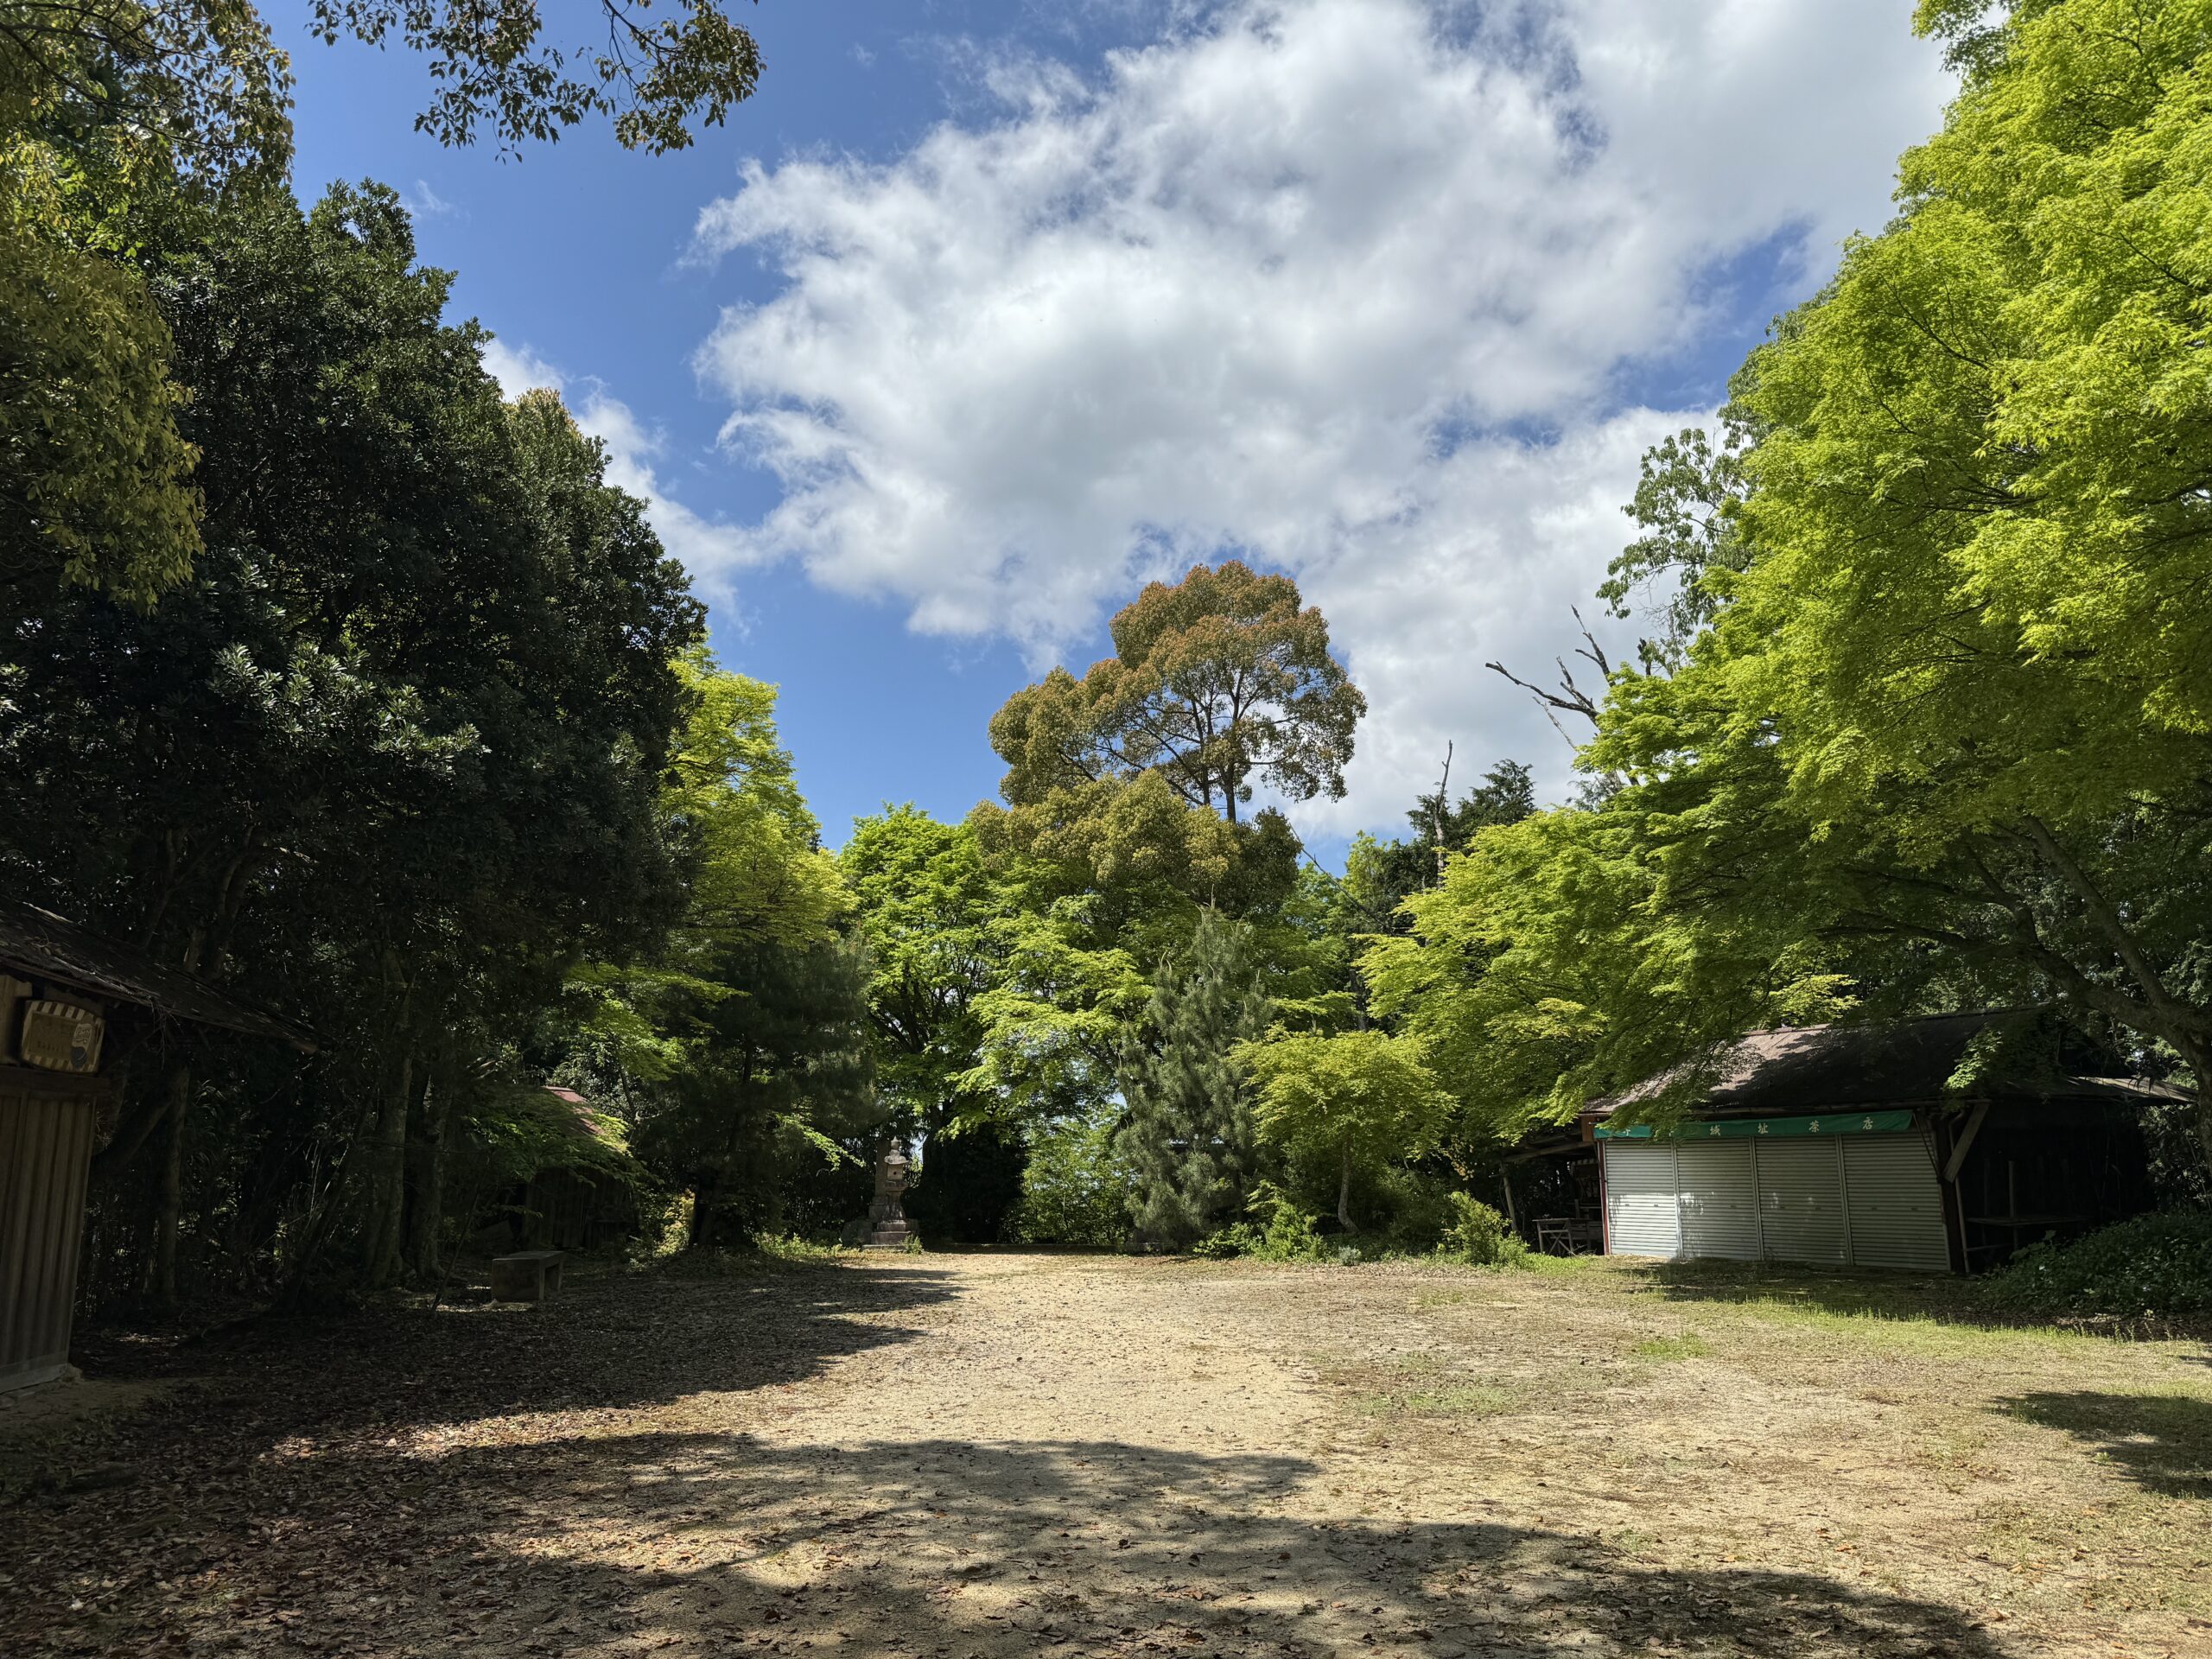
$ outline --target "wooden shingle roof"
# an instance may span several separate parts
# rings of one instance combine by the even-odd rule
[[[100,937],[51,912],[11,900],[0,899],[0,964],[36,980],[59,982],[94,995],[142,1006],[168,1017],[270,1039],[310,1052],[317,1046],[314,1033],[302,1026],[251,1005],[185,971],[161,964],[135,949]]]

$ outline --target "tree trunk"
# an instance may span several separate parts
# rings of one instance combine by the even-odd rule
[[[414,1149],[411,1190],[409,1196],[406,1261],[411,1272],[423,1280],[437,1276],[442,1268],[441,1237],[448,1144],[455,1111],[455,1090],[437,1089],[434,1077],[424,1078],[422,1110],[416,1115],[417,1141]]]
[[[280,1305],[295,1305],[308,1286],[309,1276],[333,1233],[353,1183],[353,1173],[370,1139],[378,1103],[373,1093],[367,1093],[350,1134],[345,1136],[328,1182],[318,1204],[310,1191],[309,1206],[297,1249],[285,1268],[286,1280],[279,1297]]]
[[[1337,1218],[1340,1226],[1348,1231],[1353,1230],[1353,1223],[1349,1208],[1349,1193],[1351,1172],[1351,1157],[1348,1141],[1343,1148],[1340,1167],[1340,1177],[1337,1210]]]
[[[695,1185],[693,1209],[686,1249],[690,1250],[704,1250],[711,1247],[714,1242],[715,1217],[719,1205],[721,1178],[718,1173]]]
[[[371,1133],[370,1156],[365,1175],[365,1191],[363,1271],[366,1284],[374,1289],[394,1284],[400,1274],[406,1181],[406,1132],[413,1090],[414,1058],[410,1051],[402,1057],[397,1086],[385,1095]]]
[[[2192,1121],[2199,1144],[2201,1161],[2208,1177],[2212,1177],[2212,1046],[2185,1033],[2161,1032],[2197,1081],[2194,1091]]]
[[[170,1074],[163,1160],[161,1172],[153,1248],[148,1288],[154,1303],[165,1310],[175,1307],[177,1300],[176,1261],[183,1199],[183,1157],[191,1090],[191,1069],[181,1062]]]
[[[168,1121],[179,1072],[187,1064],[180,1060],[172,1062],[163,1076],[158,1096],[152,1103],[143,1106],[129,1120],[119,1125],[109,1143],[92,1156],[88,1179],[94,1185],[111,1179],[134,1160],[156,1132]],[[118,1088],[127,1096],[130,1092],[127,1084],[118,1078]]]
[[[741,1052],[738,1085],[732,1103],[729,1128],[723,1139],[720,1159],[706,1177],[696,1185],[691,1231],[687,1249],[705,1249],[715,1243],[720,1224],[719,1211],[722,1191],[737,1159],[745,1128],[744,1104],[749,1098],[754,1065],[754,1053],[749,1045]]]

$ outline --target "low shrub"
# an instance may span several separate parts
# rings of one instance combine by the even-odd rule
[[[2046,1240],[2029,1246],[1983,1282],[1983,1294],[1997,1308],[2037,1314],[2197,1319],[2212,1316],[2212,1211],[2155,1211],[2065,1243]]]
[[[1238,1222],[1220,1229],[1192,1246],[1192,1254],[1202,1258],[1217,1260],[1233,1259],[1255,1255],[1262,1242],[1261,1230],[1248,1222]]]
[[[1498,1210],[1460,1191],[1450,1194],[1452,1217],[1445,1229],[1439,1253],[1452,1259],[1482,1266],[1515,1266],[1524,1262],[1529,1254],[1527,1246],[1513,1230],[1506,1217]]]
[[[761,1234],[751,1241],[751,1252],[764,1259],[785,1263],[813,1263],[845,1260],[860,1253],[849,1246],[826,1244],[793,1234]]]
[[[1316,1216],[1300,1208],[1274,1184],[1263,1182],[1254,1196],[1249,1209],[1260,1221],[1236,1222],[1217,1230],[1192,1247],[1193,1254],[1211,1259],[1246,1258],[1273,1262],[1344,1260],[1345,1255],[1320,1236]],[[1349,1252],[1350,1261],[1359,1260],[1357,1249]]]

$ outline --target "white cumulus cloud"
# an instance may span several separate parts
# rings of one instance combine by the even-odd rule
[[[1730,257],[1780,243],[1816,276],[1851,231],[1880,226],[1896,152],[1934,128],[1948,89],[1933,50],[1910,36],[1908,0],[1573,0],[1481,6],[1419,0],[1238,0],[1177,21],[1154,46],[1113,54],[1094,76],[1043,58],[985,57],[988,112],[945,123],[888,161],[816,155],[747,166],[739,189],[700,215],[696,257],[752,256],[781,277],[772,298],[728,310],[699,361],[731,404],[723,442],[781,483],[781,503],[744,535],[746,558],[794,558],[831,591],[899,598],[922,631],[1010,635],[1041,662],[1150,578],[1229,551],[1297,574],[1372,701],[1351,802],[1302,815],[1320,830],[1389,822],[1453,738],[1464,760],[1520,753],[1562,782],[1563,747],[1520,696],[1480,666],[1493,655],[1539,667],[1573,639],[1569,615],[1620,545],[1640,448],[1698,413],[1647,410],[1626,391],[1639,368],[1692,349],[1727,306],[1713,277]]]
[[[417,178],[414,192],[400,191],[401,204],[416,219],[459,215],[461,211],[456,204],[441,196],[427,181]]]

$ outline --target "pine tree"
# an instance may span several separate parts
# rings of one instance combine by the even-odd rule
[[[734,988],[695,1011],[678,1067],[665,1084],[651,1090],[637,1111],[632,1147],[642,1161],[676,1190],[690,1189],[695,1198],[689,1246],[702,1249],[728,1245],[782,1225],[779,1194],[785,1178],[828,1156],[830,1141],[849,1141],[878,1122],[866,1036],[865,969],[858,948],[848,940],[797,949],[774,943],[740,943],[705,964],[698,983]]]
[[[1241,1211],[1257,1174],[1257,1145],[1249,1094],[1230,1052],[1237,1043],[1261,1036],[1268,1027],[1269,1004],[1258,988],[1248,928],[1205,910],[1187,947],[1161,964],[1144,1018],[1124,1052],[1123,1088],[1128,1108],[1120,1147],[1138,1177],[1128,1205],[1139,1236],[1148,1242],[1182,1247],[1217,1229]]]

